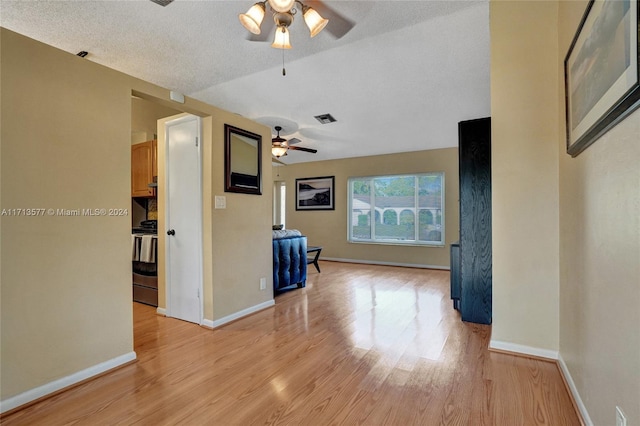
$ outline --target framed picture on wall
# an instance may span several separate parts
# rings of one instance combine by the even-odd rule
[[[335,195],[334,191],[335,183],[335,176],[324,177],[302,178],[296,179],[296,210],[335,210]]]
[[[597,1],[591,0],[587,8],[564,61],[565,81],[567,144],[567,152],[574,157],[622,120],[640,105],[638,23],[638,0],[611,0]]]

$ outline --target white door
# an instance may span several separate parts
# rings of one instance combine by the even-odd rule
[[[202,200],[200,140],[201,142],[201,121],[199,117],[190,115],[166,122],[166,209],[166,277],[167,299],[167,316],[202,324]]]

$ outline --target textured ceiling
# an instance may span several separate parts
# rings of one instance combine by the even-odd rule
[[[146,0],[2,1],[0,5],[0,25],[74,54],[82,50],[89,51],[87,59],[272,126],[280,124],[284,129],[282,136],[302,139],[300,146],[318,149],[317,155],[292,150],[281,161],[291,163],[457,146],[457,121],[490,115],[489,48],[489,22],[488,1],[328,1],[323,4],[355,24],[347,34],[337,40],[330,31],[340,20],[331,18],[326,29],[312,40],[299,13],[290,29],[293,49],[283,52],[286,77],[282,75],[283,51],[270,48],[271,32],[267,42],[248,41],[248,33],[238,22],[237,15],[247,10],[255,1],[200,1],[176,0],[165,8]],[[314,115],[330,113],[339,121],[324,125],[315,120]]]

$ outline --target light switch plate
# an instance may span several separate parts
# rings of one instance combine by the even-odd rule
[[[226,197],[224,196],[215,196],[215,209],[225,209],[226,207]]]

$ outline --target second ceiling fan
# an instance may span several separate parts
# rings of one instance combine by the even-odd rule
[[[293,145],[302,141],[300,139],[294,138],[288,140],[284,138],[280,137],[281,126],[276,126],[273,128],[277,131],[277,136],[272,139],[272,153],[274,157],[279,158],[286,155],[289,149],[302,151],[312,153],[317,153],[316,149],[305,148]]]

